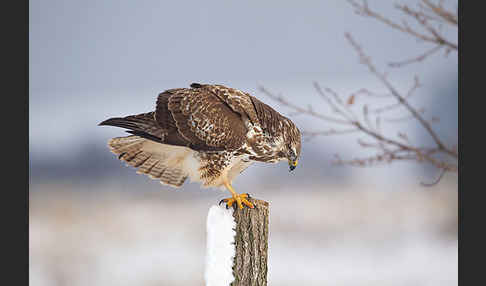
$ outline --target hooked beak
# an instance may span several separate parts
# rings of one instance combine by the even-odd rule
[[[289,172],[294,170],[298,164],[298,160],[293,161],[289,160],[289,170],[290,168]]]

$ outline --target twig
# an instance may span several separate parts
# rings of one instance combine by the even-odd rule
[[[457,44],[451,42],[440,35],[436,29],[428,24],[427,18],[422,11],[416,11],[404,5],[397,5],[396,7],[403,12],[418,21],[418,22],[428,33],[423,33],[412,29],[404,20],[401,25],[393,21],[370,9],[366,0],[361,1],[361,4],[354,0],[347,0],[354,7],[357,14],[375,19],[391,27],[416,38],[431,43],[438,44],[442,46],[446,46],[451,49],[457,50]],[[444,11],[444,12],[433,12],[443,18],[450,22],[455,20],[447,15],[452,13]],[[429,3],[429,1],[423,1],[425,4]]]
[[[442,170],[438,178],[432,182],[431,183],[427,183],[421,182],[422,187],[423,186],[430,187],[436,185],[442,178],[447,171],[446,169],[442,169]]]
[[[414,58],[413,58],[399,62],[392,62],[388,64],[391,67],[401,67],[412,63],[421,62],[426,58],[439,51],[444,46],[438,45],[433,48],[427,51],[423,54]]]
[[[305,109],[299,106],[293,104],[284,99],[283,97],[274,95],[265,89],[264,87],[260,86],[258,89],[266,95],[271,98],[285,106],[292,108],[295,112],[303,113],[322,120],[331,122],[339,124],[349,125],[349,122],[336,118],[331,117],[317,113],[310,108]]]

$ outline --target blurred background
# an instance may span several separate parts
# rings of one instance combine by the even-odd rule
[[[29,187],[29,285],[200,285],[204,284],[205,232],[207,210],[229,194],[215,189],[203,190],[196,184],[187,182],[177,191],[137,173],[119,161],[107,148],[108,139],[126,135],[122,129],[96,125],[107,118],[153,111],[158,92],[171,88],[188,87],[191,82],[222,84],[248,92],[291,118],[302,130],[329,129],[323,123],[303,116],[292,116],[289,110],[268,98],[257,87],[262,86],[304,106],[311,103],[314,110],[324,110],[326,103],[319,98],[313,85],[315,81],[344,95],[363,88],[385,93],[386,88],[370,74],[344,36],[348,31],[396,87],[406,93],[416,74],[422,83],[410,103],[425,108],[427,116],[440,117],[433,125],[443,142],[457,144],[457,98],[458,92],[457,53],[436,53],[423,62],[392,69],[387,63],[417,56],[431,47],[372,19],[359,17],[347,1],[81,1],[31,0],[29,11]],[[361,135],[323,136],[304,143],[298,169],[289,174],[287,163],[271,164],[256,163],[234,180],[235,189],[270,202],[269,285],[457,285],[457,191],[457,173],[448,173],[434,187],[424,187],[419,183],[434,181],[440,172],[426,164],[403,162],[364,168],[333,165],[334,155],[352,158],[370,154],[355,142]],[[406,132],[419,144],[427,144],[432,140],[416,122],[408,121],[386,127]],[[369,6],[398,22],[402,16],[389,1],[368,1]],[[445,35],[457,43],[457,30],[449,29]],[[414,6],[417,1],[396,2]]]

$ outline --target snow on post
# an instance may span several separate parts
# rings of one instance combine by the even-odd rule
[[[212,206],[209,211],[207,221],[207,246],[205,272],[204,278],[207,286],[216,286],[267,285],[268,230],[269,203],[255,199],[249,199],[255,205],[255,209],[245,208],[241,210],[226,209],[224,206]]]
[[[213,205],[209,210],[207,221],[207,245],[206,256],[205,275],[206,286],[228,286],[234,279],[232,267],[235,253],[235,247],[234,242],[236,223],[233,217],[233,209],[227,209],[222,206]]]

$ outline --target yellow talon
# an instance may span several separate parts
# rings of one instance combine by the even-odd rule
[[[232,198],[222,199],[219,203],[224,202],[227,204],[227,208],[231,207],[235,202],[239,208],[239,209],[243,209],[243,205],[245,205],[250,208],[254,208],[254,205],[246,198],[249,198],[249,195],[245,193],[246,194],[237,194],[229,183],[225,183],[225,185],[232,194]]]

